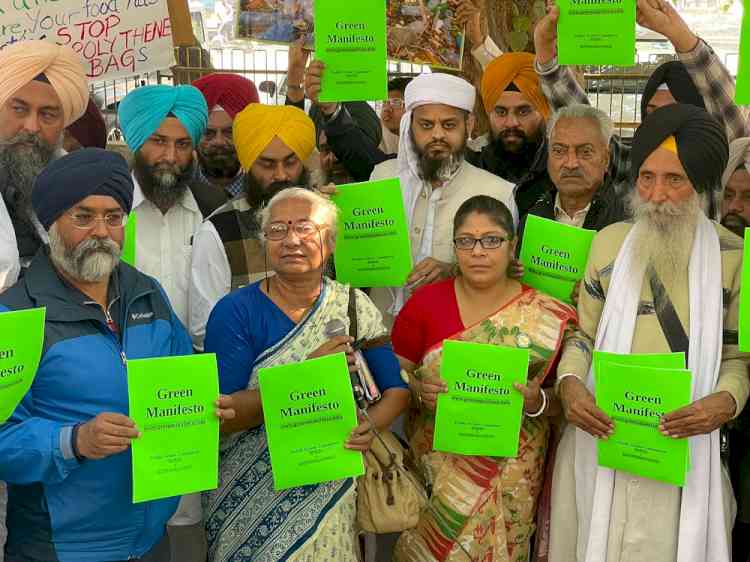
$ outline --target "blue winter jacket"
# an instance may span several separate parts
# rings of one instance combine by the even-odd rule
[[[45,336],[41,362],[32,387],[6,424],[0,424],[0,479],[8,482],[8,540],[5,553],[11,557],[52,562],[100,562],[137,558],[148,552],[164,536],[166,523],[176,509],[178,498],[132,504],[131,450],[100,460],[76,460],[71,441],[73,427],[104,412],[128,414],[126,359],[132,359],[191,354],[191,344],[187,332],[176,317],[159,283],[125,264],[119,264],[112,278],[120,297],[111,306],[119,320],[118,335],[109,329],[100,306],[85,303],[85,296],[61,280],[43,250],[38,253],[21,280],[0,296],[0,312],[46,306]]]

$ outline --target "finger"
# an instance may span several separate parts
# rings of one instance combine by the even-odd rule
[[[216,409],[215,412],[217,417],[223,420],[230,420],[236,418],[236,411],[230,407],[226,409]]]
[[[614,429],[614,425],[612,421],[607,414],[593,403],[587,407],[587,412],[591,415],[610,432]]]
[[[695,415],[690,417],[682,418],[668,422],[663,422],[658,426],[661,432],[667,435],[674,435],[682,433],[687,429],[705,421]]]
[[[448,390],[447,386],[443,383],[444,384],[424,384],[423,382],[422,390],[424,394],[429,394],[436,395],[442,393],[446,393]]]
[[[96,439],[97,446],[100,447],[104,446],[113,447],[126,447],[130,445],[131,439],[113,436],[105,435]]]
[[[585,426],[591,430],[590,433],[595,433],[601,437],[605,437],[609,435],[611,431],[611,427],[597,417],[591,412],[587,410],[583,410],[578,413],[581,420]]]
[[[695,414],[695,410],[692,404],[684,407],[669,413],[665,414],[662,419],[662,423],[668,423],[691,417]]]
[[[233,397],[229,395],[223,395],[222,393],[214,403],[217,407],[222,408],[228,408],[232,407],[233,403]]]
[[[116,425],[124,426],[129,427],[135,427],[135,422],[127,416],[117,413],[102,413],[98,418],[99,420]]]
[[[363,442],[356,441],[349,441],[344,445],[347,449],[360,451],[365,452],[370,449],[371,442],[371,438]]]
[[[116,425],[109,423],[107,423],[102,425],[96,433],[100,435],[129,438],[136,438],[140,436],[140,433],[136,427],[128,427],[120,425]]]

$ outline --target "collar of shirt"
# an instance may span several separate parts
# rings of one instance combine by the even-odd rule
[[[584,208],[574,213],[572,217],[568,215],[561,205],[559,193],[555,195],[554,210],[555,220],[568,224],[578,226],[582,226],[587,214],[591,207],[591,202]]]
[[[190,189],[186,189],[182,199],[178,204],[182,205],[187,210],[192,213],[200,213],[200,210]],[[132,211],[147,202],[137,179],[134,173],[131,174],[134,185],[134,191],[132,209]],[[149,200],[148,204],[154,205]]]
[[[240,170],[231,183],[227,184],[224,189],[231,198],[238,196],[242,192],[243,188],[244,173]],[[211,184],[210,180],[205,176],[200,165],[196,161],[195,170],[195,179],[205,184]]]

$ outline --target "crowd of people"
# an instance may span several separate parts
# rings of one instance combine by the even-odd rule
[[[460,9],[471,54],[483,69],[479,89],[462,77],[439,72],[393,77],[379,116],[368,102],[319,103],[324,67],[299,45],[291,46],[286,105],[262,105],[254,83],[236,74],[210,73],[190,84],[137,87],[118,103],[118,120],[131,158],[106,148],[107,131],[76,53],[46,41],[22,41],[0,50],[0,313],[46,307],[43,353],[33,385],[0,429],[0,477],[7,489],[4,562],[277,562],[351,562],[364,560],[481,562],[745,562],[750,556],[750,424],[743,413],[750,392],[749,357],[738,344],[744,230],[750,225],[750,125],[746,109],[734,104],[735,79],[666,0],[637,0],[637,23],[669,39],[678,57],[656,68],[643,88],[640,125],[632,139],[618,136],[610,116],[591,106],[572,69],[557,63],[557,7],[551,6],[534,28],[535,53],[504,53],[481,31],[479,10],[465,0]],[[358,366],[352,335],[330,335],[329,324],[355,315],[357,344],[380,392],[341,447],[367,454],[382,431],[398,433],[427,498],[409,529],[375,538],[374,555],[358,525],[357,478],[275,491],[258,378],[258,370],[342,352]],[[202,494],[133,503],[130,445],[141,433],[128,414],[127,360],[213,352],[217,359],[220,391],[213,414],[220,419],[219,487]],[[597,465],[597,442],[612,435],[616,423],[597,405],[592,370],[593,350],[621,353],[684,352],[693,378],[691,404],[661,417],[658,430],[668,438],[690,440],[690,467],[684,488]],[[449,339],[530,350],[528,382],[515,388],[524,398],[519,447],[515,458],[460,455],[433,450],[437,396],[451,392],[441,377],[444,342]],[[333,262],[337,239],[336,185],[389,178],[400,179],[414,265],[404,285],[356,290],[337,280]],[[529,215],[596,231],[583,280],[573,290],[574,307],[523,283],[519,251]],[[476,106],[481,103],[490,120],[485,142],[476,135]]]

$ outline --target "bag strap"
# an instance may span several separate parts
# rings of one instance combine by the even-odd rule
[[[654,300],[654,304],[658,320],[670,348],[672,352],[684,352],[687,362],[689,350],[689,339],[669,297],[665,287],[661,282],[653,268],[649,268],[649,280]]]
[[[354,287],[350,286],[349,291],[348,313],[349,323],[349,334],[356,342],[358,331],[357,313],[356,300],[356,293]]]

